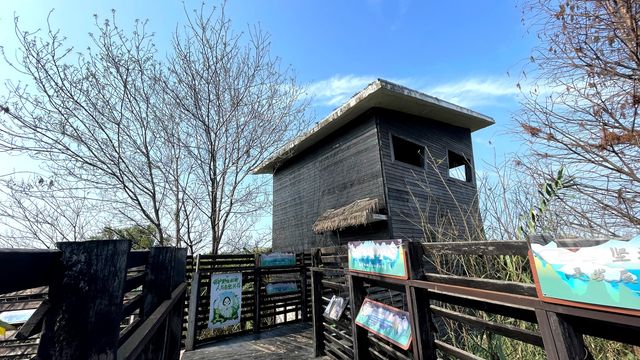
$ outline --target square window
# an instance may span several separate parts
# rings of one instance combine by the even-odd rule
[[[396,136],[392,136],[392,144],[394,160],[419,167],[424,168],[424,157],[425,151],[424,147],[420,145]]]
[[[448,153],[448,176],[452,178],[467,182],[472,182],[472,175],[470,163],[465,156],[456,153],[449,150]]]

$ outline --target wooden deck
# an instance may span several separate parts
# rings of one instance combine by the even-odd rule
[[[268,360],[286,358],[287,360],[314,359],[313,354],[312,328],[310,324],[303,323],[284,326],[253,335],[246,335],[216,342],[192,351],[186,352],[182,355],[183,360],[225,359],[223,360],[248,359]],[[327,359],[327,357],[320,357],[316,359]]]

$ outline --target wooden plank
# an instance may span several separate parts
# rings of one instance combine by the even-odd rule
[[[349,285],[350,300],[352,315],[354,319],[358,313],[366,295],[363,279],[353,274],[347,274]],[[369,344],[368,339],[368,331],[360,326],[356,325],[355,321],[352,321],[353,346],[354,352],[354,359],[358,360],[367,358]]]
[[[199,291],[199,272],[198,268],[200,255],[197,255],[195,268],[191,282],[191,290],[188,309],[187,336],[185,342],[185,350],[190,351],[194,349],[195,342],[196,336],[196,320],[198,307],[197,306],[197,302]]]
[[[139,309],[142,304],[143,297],[143,293],[140,293],[135,296],[124,303],[121,318],[123,319],[129,316],[135,311]]]
[[[142,319],[147,319],[149,315],[153,313],[158,306],[171,297],[172,287],[173,266],[175,251],[174,247],[165,246],[161,247],[153,247],[150,251],[148,263],[146,267],[143,297],[143,303],[140,314]],[[153,335],[146,349],[142,350],[141,359],[161,359],[163,355],[165,336],[168,322],[164,321],[159,331]]]
[[[410,285],[416,287],[425,289],[435,293],[440,293],[492,302],[501,303],[507,306],[529,310],[541,307],[541,301],[534,297],[506,293],[482,289],[470,288],[459,286],[422,281],[410,280]]]
[[[325,343],[323,333],[323,318],[322,295],[322,272],[313,270],[311,272],[312,300],[312,313],[313,331],[314,353],[314,357],[322,356],[325,352],[324,345]]]
[[[527,241],[515,240],[509,241],[474,241],[452,242],[431,242],[422,244],[425,252],[440,255],[508,255],[526,256],[528,251],[528,246]]]
[[[87,359],[94,358],[113,359],[116,354],[119,334],[120,316],[113,316],[122,312],[127,257],[131,244],[129,240],[102,240],[97,241],[57,243],[57,247],[61,250],[59,267],[51,284],[49,294],[50,308],[45,317],[41,341],[38,350],[38,359]]]
[[[123,345],[118,348],[117,355],[117,360],[125,360],[136,359],[147,345],[152,338],[163,325],[166,318],[176,303],[178,303],[187,287],[187,283],[182,283],[173,291],[169,299],[163,302],[149,315],[135,332]]]
[[[412,326],[412,332],[414,336],[412,347],[417,351],[419,359],[432,360],[436,360],[436,356],[434,342],[435,340],[434,333],[436,329],[433,323],[433,320],[430,313],[428,293],[426,290],[407,286],[407,291],[409,306],[409,313],[411,314]]]
[[[129,269],[146,265],[148,261],[149,251],[147,250],[134,250],[130,251],[127,257],[127,269]]]
[[[307,276],[308,268],[303,264],[300,275],[301,277],[300,281],[302,302],[301,315],[301,320],[304,322],[308,321],[308,306],[309,304],[307,300],[309,294],[307,292]]]
[[[557,351],[557,359],[579,359],[592,360],[593,357],[585,346],[582,334],[576,330],[573,326],[562,317],[562,315],[546,311],[537,311],[538,321],[546,350],[548,348],[552,351]],[[553,356],[548,357],[553,358]]]
[[[535,332],[510,325],[498,323],[462,313],[431,305],[430,308],[434,315],[445,317],[449,319],[464,323],[470,326],[483,330],[487,330],[499,335],[507,337],[540,347],[544,347],[541,335]]]
[[[439,350],[446,354],[453,356],[458,359],[465,360],[484,360],[484,359],[475,355],[453,346],[438,340],[435,340],[435,347]]]
[[[261,309],[261,298],[260,294],[262,286],[262,280],[261,269],[258,265],[258,257],[256,257],[255,261],[255,265],[254,272],[255,272],[254,279],[255,277],[254,286],[254,306],[256,310],[254,310],[254,315],[253,332],[256,333],[260,332],[261,322],[262,321],[260,307]]]
[[[28,320],[22,325],[18,331],[14,336],[16,339],[25,340],[41,331],[44,319],[45,316],[50,307],[50,303],[48,299],[44,299],[42,302]]]
[[[537,297],[535,286],[534,284],[529,284],[507,281],[466,277],[450,275],[430,274],[425,274],[425,280],[430,282],[474,288],[494,291],[533,297]]]
[[[140,273],[126,278],[124,292],[128,292],[143,285],[146,276],[145,273]]]
[[[497,301],[491,298],[465,296],[451,293],[430,291],[429,294],[430,299],[454,305],[470,308],[517,319],[533,323],[536,323],[536,317],[534,312],[534,308],[530,308],[519,306],[514,306],[508,299],[505,301]]]
[[[0,284],[0,294],[6,293],[43,286],[47,286],[51,280],[52,270],[60,258],[61,254],[58,250],[17,249],[0,249],[0,264],[6,269],[11,269],[13,276],[4,276]]]
[[[165,349],[164,352],[164,360],[178,360],[180,357],[182,320],[183,318],[184,291],[179,297],[178,301],[173,307],[169,315],[168,315],[166,336],[164,342]],[[181,284],[185,283],[186,277],[186,262],[187,248],[175,248],[172,269],[171,285],[174,289]]]

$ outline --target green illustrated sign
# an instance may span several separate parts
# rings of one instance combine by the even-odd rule
[[[223,328],[240,323],[241,312],[242,288],[242,273],[234,273],[230,274],[211,274],[210,310],[208,329],[216,329]]]
[[[270,283],[266,285],[266,294],[269,295],[282,294],[294,292],[298,291],[298,285],[294,282],[273,282],[275,283]]]
[[[353,271],[371,273],[404,279],[408,278],[404,248],[402,240],[376,240],[374,241],[357,241],[348,243],[348,253],[349,269]]]
[[[381,337],[397,345],[401,348],[405,350],[409,348],[412,338],[409,313],[375,301],[366,298],[361,307],[355,320],[356,324]]]
[[[278,267],[291,266],[296,265],[296,259],[294,253],[281,253],[275,252],[277,253],[262,254],[260,257],[260,266],[265,267]]]
[[[532,243],[530,260],[534,273],[538,294],[544,301],[560,303],[570,302],[573,306],[594,307],[607,307],[607,310],[621,312],[637,312],[640,308],[640,235],[628,241],[611,240],[599,245],[586,247],[568,248],[558,247],[554,241],[544,244]]]

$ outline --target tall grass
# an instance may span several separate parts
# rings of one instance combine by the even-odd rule
[[[439,167],[444,160],[432,158],[427,162],[439,177],[438,187],[444,185],[449,195],[447,201],[438,200],[431,196],[431,185],[426,177],[415,176],[410,192],[420,224],[425,242],[436,241],[440,242],[498,240],[515,240],[529,233],[541,232],[551,234],[557,237],[584,237],[602,235],[598,227],[590,226],[586,229],[576,226],[578,217],[566,212],[561,192],[562,186],[556,178],[541,184],[512,166],[494,165],[490,171],[476,180],[478,194],[471,204],[463,205],[456,200],[455,191],[444,178]],[[466,351],[488,359],[547,359],[544,350],[538,347],[495,334],[489,331],[475,329],[444,318],[437,324],[439,338]],[[465,256],[433,254],[429,259],[439,273],[444,274],[527,283],[534,283],[528,259],[521,256]],[[595,359],[640,359],[640,351],[632,346],[585,336],[585,344]],[[537,324],[448,304],[436,303],[435,305],[480,318],[533,331],[539,331]],[[415,218],[415,214],[410,214],[406,219]],[[425,200],[418,192],[427,194]]]

